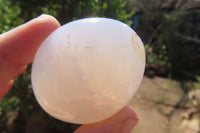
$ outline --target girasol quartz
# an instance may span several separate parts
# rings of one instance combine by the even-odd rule
[[[94,123],[106,119],[121,110],[130,100],[136,91],[142,79],[145,66],[145,53],[143,44],[141,40],[134,30],[133,30],[127,25],[117,20],[105,18],[87,18],[74,21],[66,24],[57,29],[48,36],[41,45],[34,58],[32,69],[32,84],[34,93],[38,102],[45,111],[56,118],[68,122],[82,124]]]

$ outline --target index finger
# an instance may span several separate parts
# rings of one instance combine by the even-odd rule
[[[17,71],[20,67],[25,65],[31,63],[36,52],[38,48],[42,42],[49,34],[60,26],[59,22],[53,17],[48,15],[43,15],[38,18],[34,19],[27,23],[16,28],[1,35],[0,36],[0,87],[11,79],[14,78]]]

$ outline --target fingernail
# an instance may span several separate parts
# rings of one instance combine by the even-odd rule
[[[119,133],[130,133],[133,128],[134,128],[138,121],[138,119],[129,119],[125,121],[124,125],[122,125],[121,132]]]
[[[47,18],[45,17],[49,15],[46,14],[42,14],[35,19],[42,19]]]

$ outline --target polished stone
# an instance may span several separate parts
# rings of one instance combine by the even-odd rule
[[[123,108],[130,100],[136,91],[142,79],[145,65],[145,53],[143,43],[135,32],[128,25],[116,20],[104,18],[87,18],[68,23],[59,28],[47,37],[38,50],[35,56],[32,67],[32,82],[34,93],[39,103],[43,109],[51,115],[61,120],[68,122],[82,124],[92,123],[104,120],[113,115]]]

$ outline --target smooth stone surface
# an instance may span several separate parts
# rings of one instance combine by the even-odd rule
[[[92,123],[104,120],[113,115],[123,108],[130,100],[136,91],[142,79],[145,65],[145,51],[142,42],[136,33],[128,25],[116,20],[104,18],[88,18],[71,22],[60,27],[47,37],[38,50],[35,56],[32,67],[32,82],[34,93],[39,103],[43,109],[51,115],[61,120],[68,122],[82,124]]]

